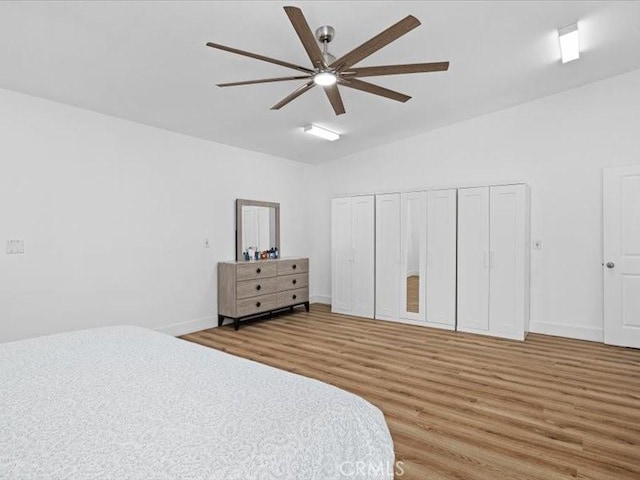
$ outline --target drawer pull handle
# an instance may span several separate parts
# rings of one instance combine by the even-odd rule
[[[297,267],[296,263],[295,265],[294,263],[292,266],[292,270],[293,268],[295,270]]]
[[[294,285],[298,282],[297,281],[296,279],[293,279],[292,282]]]
[[[294,298],[294,301],[297,297],[298,296],[294,294],[292,297],[293,300]]]
[[[261,268],[257,268],[256,271],[257,274],[260,274],[261,272]]]
[[[256,288],[256,290],[259,290],[257,291],[261,290],[261,285],[257,285]]]
[[[256,307],[260,307],[261,306],[261,302],[257,301],[259,302],[256,302]]]

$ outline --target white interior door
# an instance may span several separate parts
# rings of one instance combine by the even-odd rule
[[[525,321],[528,317],[528,303],[526,299],[528,287],[528,273],[526,265],[526,255],[529,248],[526,229],[528,201],[527,186],[521,185],[490,186],[490,242],[489,265],[490,269],[489,328],[491,334],[524,340]]]
[[[457,224],[456,207],[457,193],[455,189],[448,190],[432,191],[427,193],[427,257],[426,280],[426,321],[431,324],[451,329],[455,328],[456,314],[456,236]]]
[[[399,193],[376,195],[376,243],[375,247],[376,253],[375,269],[376,273],[375,318],[389,320],[395,320],[399,319],[400,295],[400,269],[401,261],[400,257],[401,227],[400,215],[401,203]]]
[[[353,297],[352,310],[352,315],[374,318],[375,276],[375,207],[374,196],[356,196],[351,199],[352,257],[353,262],[352,275],[352,293]]]
[[[639,166],[604,168],[603,175],[604,273],[604,341],[608,344],[640,348],[640,165]]]
[[[426,192],[411,192],[401,194],[401,272],[400,276],[401,292],[400,317],[409,320],[425,320],[425,307],[426,258]]]
[[[332,241],[331,245],[332,251],[332,312],[350,314],[353,308],[352,299],[352,276],[353,258],[351,233],[352,229],[351,224],[352,220],[351,205],[351,198],[334,198],[332,201],[332,222],[331,235]]]
[[[458,288],[457,311],[457,329],[463,331],[476,332],[486,332],[489,328],[489,251],[490,247],[489,236],[489,187],[478,187],[458,189],[458,243],[457,284]]]

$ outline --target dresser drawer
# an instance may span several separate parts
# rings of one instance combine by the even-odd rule
[[[240,317],[259,313],[275,309],[277,305],[277,298],[275,294],[261,296],[243,299],[237,301],[237,316]]]
[[[277,289],[279,292],[284,291],[308,287],[308,273],[304,273],[300,274],[281,276],[277,277],[278,282]]]
[[[277,277],[272,277],[260,279],[241,281],[237,283],[237,298],[240,299],[276,293],[278,284]]]
[[[278,262],[277,271],[279,275],[285,275],[297,273],[301,273],[308,272],[309,268],[309,259],[295,259],[293,260],[282,260]]]
[[[277,303],[279,307],[286,306],[309,301],[309,295],[308,288],[299,288],[301,289],[292,290],[284,292],[278,292],[277,297]]]
[[[254,262],[256,263],[238,264],[237,267],[237,281],[257,279],[268,277],[273,277],[277,275],[278,268],[275,263],[264,263]]]

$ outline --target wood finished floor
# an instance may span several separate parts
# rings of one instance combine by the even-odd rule
[[[227,326],[186,335],[185,339],[329,383],[361,396],[380,408],[384,413],[394,441],[397,461],[402,461],[405,472],[399,479],[435,480],[439,479],[490,480],[545,479],[640,479],[640,351],[581,341],[531,334],[524,343],[461,333],[332,314],[326,306],[312,304],[310,313],[301,311],[243,325],[238,332]]]

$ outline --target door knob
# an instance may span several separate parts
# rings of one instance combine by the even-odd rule
[[[607,268],[611,269],[615,267],[615,264],[612,262],[607,262],[606,265]]]

